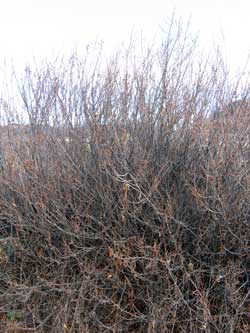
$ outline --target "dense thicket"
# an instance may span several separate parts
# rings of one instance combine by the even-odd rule
[[[198,59],[195,48],[185,33],[172,34],[170,30],[167,40],[157,49],[146,50],[140,57],[131,49],[104,63],[100,55],[94,59],[90,53],[83,58],[75,55],[63,63],[44,66],[41,70],[27,68],[23,79],[18,81],[19,95],[18,104],[2,98],[1,109],[3,115],[1,131],[0,218],[0,332],[149,332],[249,332],[250,268],[250,200],[249,89],[228,79],[223,62],[218,56],[213,62]],[[233,102],[240,91],[239,102]]]

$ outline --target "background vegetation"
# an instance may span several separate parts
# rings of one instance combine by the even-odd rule
[[[166,35],[166,39],[160,47],[143,48],[140,53],[131,46],[128,50],[119,52],[107,63],[99,52],[95,57],[88,49],[84,58],[74,54],[70,59],[36,68],[27,68],[22,79],[17,81],[19,96],[14,100],[1,98],[2,125],[1,130],[0,219],[0,332],[149,332],[249,332],[250,288],[250,203],[249,86],[240,80],[232,81],[219,54],[212,61],[198,56],[197,50],[186,30],[174,29],[172,24]]]

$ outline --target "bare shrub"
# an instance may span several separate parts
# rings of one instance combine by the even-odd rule
[[[74,55],[66,63],[49,65],[39,70],[27,69],[23,78],[18,84],[22,105],[22,112],[27,124],[3,125],[1,129],[1,147],[4,158],[0,179],[0,237],[0,298],[1,332],[181,332],[247,332],[249,328],[249,298],[250,294],[249,223],[250,218],[249,185],[249,114],[246,103],[232,104],[235,88],[228,80],[222,60],[218,58],[214,64],[203,60],[196,66],[195,45],[191,43],[186,32],[179,29],[175,35],[169,30],[168,38],[159,49],[148,50],[137,62],[132,49],[127,51],[125,61],[121,54],[105,65],[87,54],[85,60]],[[13,109],[3,98],[1,106],[9,116]],[[234,106],[238,112],[223,112]],[[248,101],[247,88],[243,96]],[[211,117],[216,110],[220,116]]]

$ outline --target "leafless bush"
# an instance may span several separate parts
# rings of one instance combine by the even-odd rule
[[[17,82],[22,101],[21,112],[25,124],[5,124],[1,129],[1,147],[4,160],[1,170],[0,204],[1,208],[0,251],[0,300],[1,332],[184,332],[249,332],[250,281],[249,232],[250,215],[249,176],[249,90],[242,92],[242,103],[234,103],[236,85],[228,80],[222,60],[218,57],[213,64],[204,60],[197,62],[196,49],[180,26],[176,34],[169,31],[167,39],[160,48],[147,50],[138,62],[132,49],[116,57],[106,64],[101,63],[101,54],[96,61],[88,53],[84,60],[74,55],[64,64],[49,65],[39,70],[27,69],[22,80]],[[15,119],[14,108],[2,99],[1,108],[5,110],[7,119]]]

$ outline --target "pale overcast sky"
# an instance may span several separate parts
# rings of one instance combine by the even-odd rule
[[[233,69],[244,65],[250,48],[250,21],[249,17],[250,9],[250,0],[121,0],[10,0],[6,1],[0,0],[0,64],[6,59],[12,59],[14,64],[18,67],[24,66],[25,62],[31,60],[33,56],[37,59],[41,57],[50,57],[57,54],[69,53],[76,45],[80,49],[97,37],[103,40],[108,50],[115,49],[124,40],[128,40],[132,31],[142,31],[145,37],[150,40],[154,35],[161,36],[160,27],[164,27],[164,22],[170,18],[174,9],[177,18],[181,17],[186,21],[191,15],[191,28],[194,32],[199,32],[201,45],[207,49],[214,46],[223,44],[226,60]]]

